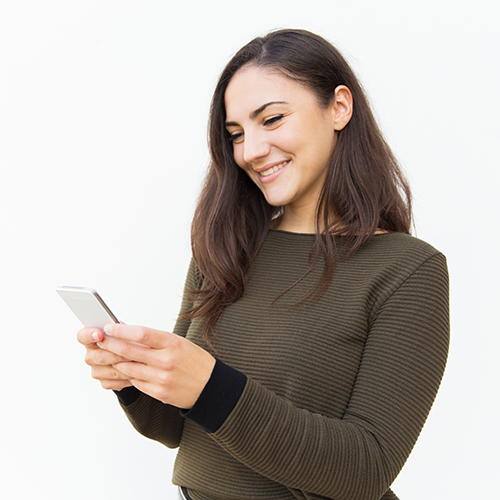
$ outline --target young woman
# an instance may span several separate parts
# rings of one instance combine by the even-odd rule
[[[128,418],[139,432],[168,446],[179,447],[173,478],[182,498],[197,500],[295,499],[376,500],[397,498],[390,487],[409,455],[427,417],[441,381],[448,350],[448,279],[445,257],[429,245],[411,236],[410,190],[371,113],[367,100],[353,72],[335,48],[315,34],[298,30],[282,30],[254,40],[240,50],[223,71],[213,97],[209,129],[212,160],[192,225],[193,259],[188,273],[181,313],[173,333],[126,325],[108,325],[104,331],[83,328],[77,336],[87,350],[86,361],[104,388],[115,390]]]

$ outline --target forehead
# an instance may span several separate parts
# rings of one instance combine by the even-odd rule
[[[317,104],[316,95],[303,85],[283,75],[276,70],[251,66],[244,67],[237,71],[230,81],[225,93],[225,106],[228,119],[236,118],[242,115],[246,116],[267,102],[280,101],[293,105],[306,105]]]

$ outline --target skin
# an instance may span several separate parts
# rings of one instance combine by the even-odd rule
[[[234,75],[227,88],[225,98],[227,119],[226,128],[232,137],[235,161],[259,187],[270,204],[283,207],[283,214],[278,223],[278,229],[294,232],[311,233],[315,232],[315,213],[327,166],[336,143],[338,131],[345,127],[352,115],[352,94],[346,86],[337,86],[332,102],[326,108],[320,106],[314,93],[300,84],[272,71],[249,66],[241,69]],[[216,359],[206,351],[184,338],[171,333],[138,326],[111,324],[105,327],[105,333],[94,328],[84,328],[78,332],[77,339],[86,349],[85,361],[91,368],[92,377],[100,381],[103,388],[117,390],[132,386],[164,403],[187,409],[193,406],[211,376]],[[269,175],[262,175],[284,162],[284,167]]]
[[[182,337],[166,332],[143,327],[120,324],[108,324],[104,329],[106,335],[100,330],[85,328],[78,332],[77,338],[86,348],[85,362],[92,368],[92,377],[100,381],[103,388],[119,390],[133,385],[143,392],[165,403],[186,409],[192,408],[209,379],[216,361],[208,352]]]
[[[338,132],[346,126],[352,115],[352,95],[349,89],[342,85],[336,88],[333,99],[327,107],[320,106],[316,95],[303,85],[269,69],[249,66],[241,69],[235,74],[229,84],[225,94],[226,128],[232,139],[234,156],[236,162],[259,188],[271,205],[283,207],[283,214],[279,222],[279,229],[293,232],[314,233],[317,205],[337,139]],[[271,168],[284,165],[282,169],[272,173]]]

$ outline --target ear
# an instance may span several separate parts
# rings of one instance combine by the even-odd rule
[[[331,103],[334,122],[334,128],[338,131],[343,129],[349,122],[352,116],[353,108],[353,100],[351,92],[345,85],[341,85],[336,88],[332,104]]]

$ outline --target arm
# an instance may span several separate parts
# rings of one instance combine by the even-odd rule
[[[211,410],[208,399],[205,409],[198,407],[201,398],[193,408],[194,417],[187,415],[209,431],[212,438],[231,455],[255,471],[290,488],[341,500],[379,499],[397,476],[413,447],[434,400],[443,373],[447,355],[449,330],[448,309],[448,286],[446,264],[443,256],[435,255],[427,260],[407,278],[392,295],[374,308],[370,321],[370,330],[351,398],[342,419],[333,419],[298,408],[251,379],[247,381],[242,394],[234,408],[218,427],[207,428],[202,416]]]

